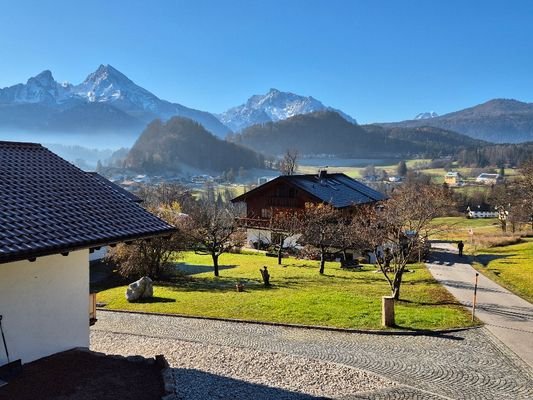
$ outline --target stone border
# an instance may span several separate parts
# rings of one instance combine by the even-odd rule
[[[442,334],[458,332],[474,329],[478,329],[483,327],[483,325],[479,325],[468,327],[431,330],[403,330],[391,329],[383,330],[342,328],[313,325],[282,323],[263,321],[258,321],[217,317],[198,316],[192,315],[162,313],[113,309],[97,307],[98,311],[123,313],[130,314],[150,315],[172,317],[198,319],[205,320],[220,321],[234,323],[244,323],[271,326],[305,329],[313,329],[317,330],[338,332],[383,335],[427,336],[437,336]]]

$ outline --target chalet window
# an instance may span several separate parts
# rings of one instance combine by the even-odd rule
[[[262,210],[261,208],[261,217],[264,218],[271,218],[272,216],[272,210],[267,208],[263,208]]]

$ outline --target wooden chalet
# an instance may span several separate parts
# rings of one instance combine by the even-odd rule
[[[342,173],[329,174],[326,170],[322,170],[317,174],[295,175],[288,175],[280,176],[253,189],[233,199],[232,203],[241,202],[246,203],[246,217],[241,219],[241,223],[247,230],[247,244],[255,246],[259,243],[267,244],[271,242],[271,233],[268,228],[272,217],[275,213],[291,211],[300,212],[304,210],[307,203],[319,204],[326,203],[338,209],[348,209],[358,205],[378,202],[386,199],[385,195]]]

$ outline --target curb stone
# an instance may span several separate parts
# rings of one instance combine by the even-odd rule
[[[101,308],[97,307],[97,311],[131,314],[172,317],[219,321],[234,323],[241,323],[271,326],[305,329],[350,333],[372,334],[376,335],[413,336],[438,336],[442,334],[459,332],[476,329],[480,329],[484,325],[478,325],[466,327],[431,330],[399,330],[393,329],[383,330],[342,328],[314,325],[283,323],[250,320],[200,316],[181,314],[175,314],[125,310]]]

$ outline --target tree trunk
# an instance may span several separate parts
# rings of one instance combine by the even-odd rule
[[[283,237],[281,237],[278,250],[278,265],[281,265],[282,263],[282,254],[284,241]]]
[[[395,274],[392,287],[392,296],[395,300],[399,300],[400,295],[400,291],[402,280],[403,271],[401,270]]]
[[[325,251],[323,250],[321,250],[320,265],[319,273],[322,274],[324,274],[325,260]]]
[[[218,259],[219,255],[212,253],[213,264],[214,268],[214,274],[217,278],[219,275],[219,270]]]

